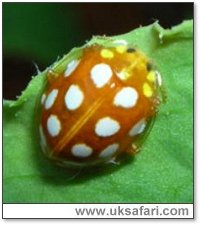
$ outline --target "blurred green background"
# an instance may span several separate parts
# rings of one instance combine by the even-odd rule
[[[32,75],[36,75],[37,71],[36,67],[38,66],[39,70],[43,70],[48,66],[68,52],[71,48],[82,45],[94,35],[108,35],[108,36],[126,33],[141,25],[147,25],[156,20],[165,28],[178,24],[184,20],[193,18],[193,3],[3,3],[3,97],[6,99],[14,99],[19,96],[30,80]]]

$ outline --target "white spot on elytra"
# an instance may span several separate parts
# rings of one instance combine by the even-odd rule
[[[61,128],[61,124],[57,116],[55,115],[50,115],[47,121],[47,129],[50,135],[53,137],[57,136],[60,132]]]
[[[46,94],[44,93],[41,98],[41,104],[43,105],[45,101],[46,97]]]
[[[84,94],[83,93],[78,85],[71,85],[68,90],[65,96],[65,103],[66,107],[70,110],[75,110],[80,107],[80,106],[82,103],[84,98]]]
[[[129,136],[133,136],[132,137],[141,133],[144,131],[146,124],[145,119],[142,119],[134,125],[129,132]]]
[[[120,106],[124,108],[131,108],[135,106],[137,102],[138,98],[138,94],[136,90],[134,88],[130,87],[125,87],[121,89],[115,96],[114,101],[114,105],[116,106]]]
[[[68,65],[66,70],[65,71],[64,76],[67,77],[71,75],[75,70],[79,64],[80,62],[80,60],[72,60]]]
[[[101,119],[97,122],[97,123],[95,127],[95,132],[98,136],[105,137],[111,136],[115,134],[119,131],[120,127],[120,125],[116,120],[112,119],[109,117],[105,117]]]
[[[50,109],[53,105],[55,101],[58,94],[58,90],[57,89],[53,89],[50,93],[46,99],[45,104],[45,109]]]
[[[42,148],[46,147],[47,143],[46,145],[46,140],[43,130],[42,125],[39,126],[40,139],[40,143]]]
[[[115,83],[113,83],[109,86],[112,88],[116,87],[115,86]]]
[[[77,157],[84,158],[90,156],[92,153],[92,148],[85,144],[77,144],[73,146],[71,150],[72,154]]]
[[[99,157],[105,158],[113,156],[116,152],[119,147],[119,144],[115,143],[113,144],[112,144],[106,147],[99,155]]]
[[[126,80],[126,76],[125,76],[124,72],[117,72],[116,75],[120,80]]]
[[[123,40],[122,40],[118,39],[120,40],[115,40],[113,43],[117,45],[128,45],[127,41]]]
[[[109,81],[112,76],[112,71],[109,65],[102,63],[100,64],[98,64],[94,66],[91,70],[91,78],[94,83],[95,84],[97,88],[101,88]]]

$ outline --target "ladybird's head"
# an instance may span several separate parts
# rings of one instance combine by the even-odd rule
[[[93,61],[106,62],[112,66],[112,70],[117,77],[119,81],[127,85],[130,84],[134,84],[134,80],[138,82],[138,79],[146,79],[147,76],[150,82],[151,81],[156,83],[158,78],[155,69],[154,65],[137,47],[129,45],[126,41],[119,40],[113,42],[109,47],[101,46],[103,45],[94,44],[85,48],[83,53],[88,55],[88,59],[92,56]]]

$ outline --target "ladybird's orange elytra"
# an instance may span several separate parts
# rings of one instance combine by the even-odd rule
[[[107,47],[97,44],[86,46],[83,50],[82,56],[70,61],[63,72],[56,76],[52,75],[52,71],[48,74],[47,84],[42,94],[40,108],[41,106],[40,132],[41,146],[45,154],[54,160],[66,166],[75,166],[79,167],[97,165],[109,162],[116,158],[128,153],[136,154],[137,142],[148,130],[148,125],[156,115],[160,101],[159,100],[159,89],[161,85],[161,75],[155,71],[151,62],[141,51],[131,46],[124,40],[113,41],[111,46]]]

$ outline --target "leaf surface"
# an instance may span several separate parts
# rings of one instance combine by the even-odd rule
[[[193,199],[193,26],[192,21],[184,21],[183,23],[166,31],[156,23],[136,29],[126,34],[112,37],[118,39],[123,39],[136,46],[149,56],[156,65],[162,76],[167,95],[167,103],[162,105],[151,133],[143,145],[140,153],[124,162],[120,166],[114,165],[103,168],[84,169],[79,173],[55,166],[47,159],[43,155],[40,148],[38,138],[38,128],[37,119],[38,115],[37,102],[44,85],[46,70],[32,79],[27,87],[18,100],[14,101],[5,100],[3,107],[3,203],[10,203],[104,203],[191,203]],[[54,63],[53,68],[58,71],[64,69],[72,56],[78,54],[78,49],[74,49],[60,61]],[[90,41],[99,43],[104,42],[103,38],[95,37]]]

